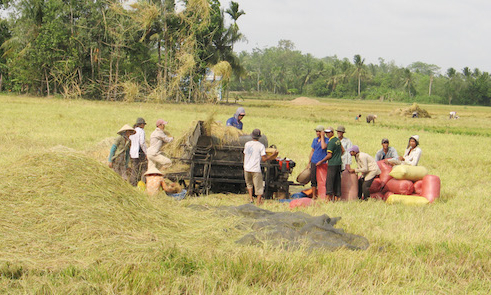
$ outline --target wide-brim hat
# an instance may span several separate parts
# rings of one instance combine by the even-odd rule
[[[297,177],[296,181],[301,184],[304,185],[308,184],[310,182],[311,178],[311,171],[310,167],[308,167],[302,171]]]
[[[337,127],[336,131],[345,133],[346,131],[344,126],[341,125]]]
[[[135,134],[136,132],[136,130],[129,125],[127,124],[125,124],[117,133],[121,135],[122,134],[126,132],[127,131],[132,131],[132,134]]]
[[[324,130],[326,134],[327,133],[330,132],[334,132],[335,129],[333,127],[329,127]]]
[[[137,117],[136,124],[137,125],[142,124],[146,125],[147,124],[143,118],[139,117],[138,119]]]
[[[322,125],[318,125],[315,129],[315,131],[319,131],[320,132],[324,130],[324,126]]]
[[[262,135],[261,136],[261,131],[258,129],[254,129],[252,133],[251,132],[251,137],[254,139],[259,139]]]
[[[155,174],[159,175],[163,175],[164,174],[157,169],[158,168],[152,167],[150,168],[146,171],[144,175],[147,176],[145,175]]]

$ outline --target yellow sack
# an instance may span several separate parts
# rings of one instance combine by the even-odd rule
[[[392,168],[392,171],[388,174],[391,176],[396,179],[399,179],[415,181],[423,179],[423,177],[427,175],[428,171],[425,167],[421,166],[403,165],[397,165]]]
[[[271,156],[272,155],[279,150],[275,149],[277,148],[273,148],[269,147],[271,148],[266,148],[265,151],[267,156]]]
[[[143,191],[145,191],[146,187],[145,183],[143,181],[139,181],[137,184],[138,189],[139,189]]]
[[[414,205],[418,206],[422,205],[425,205],[429,203],[429,200],[423,197],[410,195],[404,195],[392,194],[394,195],[390,195],[386,201],[389,204],[395,204]]]

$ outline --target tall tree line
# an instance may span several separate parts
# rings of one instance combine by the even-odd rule
[[[377,64],[367,64],[364,58],[357,54],[350,60],[346,58],[340,59],[335,56],[320,58],[316,58],[309,54],[304,54],[296,49],[292,41],[282,40],[276,46],[239,53],[239,60],[245,71],[243,75],[235,78],[230,84],[230,89],[236,91],[256,91],[283,94],[299,94],[321,97],[373,99],[383,100],[450,104],[491,105],[491,79],[489,73],[467,67],[459,71],[452,67],[442,74],[438,66],[421,62],[415,62],[406,67],[397,66],[394,61],[388,62],[380,57]]]
[[[217,88],[213,81],[204,80],[206,71],[214,68],[217,75],[228,77],[232,71],[238,74],[242,72],[237,56],[233,53],[233,44],[243,39],[236,22],[244,13],[233,0],[225,12],[218,0],[184,0],[182,9],[177,12],[175,0],[140,0],[127,7],[125,1],[115,0],[3,0],[0,5],[9,12],[0,22],[0,89],[20,93],[29,93],[41,95],[61,94],[67,97],[80,97],[109,100],[141,100],[191,102],[213,101],[215,97],[210,89]],[[226,26],[226,19],[229,15],[233,24]]]

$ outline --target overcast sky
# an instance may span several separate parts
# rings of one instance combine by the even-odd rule
[[[473,69],[477,67],[482,71],[491,72],[491,1],[486,0],[301,0],[235,0],[246,13],[238,19],[238,24],[241,31],[247,38],[248,42],[237,43],[234,47],[235,52],[245,50],[250,52],[254,48],[262,48],[276,46],[279,40],[284,39],[292,41],[303,54],[310,53],[319,58],[336,55],[341,59],[346,57],[352,62],[354,54],[360,54],[366,63],[378,63],[378,58],[382,56],[387,62],[393,60],[399,66],[407,66],[413,62],[420,61],[439,66],[443,74],[449,67],[453,67],[458,71],[467,66]],[[229,0],[220,0],[224,9],[229,7]]]

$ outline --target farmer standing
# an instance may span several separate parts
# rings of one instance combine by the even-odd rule
[[[340,125],[336,129],[339,140],[340,140],[343,147],[344,151],[347,151],[350,147],[351,149],[352,144],[351,140],[348,138],[344,137],[344,134],[346,131],[344,126]],[[352,161],[351,162],[351,157],[349,153],[346,152],[342,154],[342,162],[341,171],[343,171],[346,169],[346,165],[351,165]]]
[[[241,120],[242,120],[245,115],[245,110],[243,107],[239,107],[233,117],[229,118],[226,123],[226,126],[232,126],[240,130],[244,129],[243,128],[243,124]]]
[[[329,141],[327,147],[327,155],[325,159],[328,160],[328,170],[326,182],[326,193],[328,200],[336,201],[340,199],[341,195],[341,176],[342,154],[344,153],[344,149],[342,145],[340,140],[334,135],[334,127],[329,127],[325,132],[327,137],[329,137]]]
[[[128,180],[128,173],[127,173],[130,156],[129,154],[130,152],[131,140],[130,142],[129,136],[134,134],[137,132],[130,126],[126,124],[117,132],[119,136],[115,140],[110,150],[110,154],[108,160],[108,166],[121,176],[124,180]]]
[[[315,129],[316,135],[312,142],[311,147],[311,152],[309,158],[309,163],[311,174],[312,198],[315,199],[317,198],[319,193],[318,188],[319,185],[325,187],[326,183],[325,181],[327,177],[327,164],[325,159],[327,155],[327,146],[329,139],[325,137],[324,127],[322,125],[318,125]],[[324,188],[321,192],[321,198],[325,198],[325,193]],[[317,175],[322,182],[323,183],[317,183]]]
[[[264,192],[263,179],[260,165],[261,161],[267,161],[273,159],[278,155],[278,151],[275,151],[270,157],[266,156],[265,147],[259,140],[261,136],[261,131],[255,128],[251,134],[252,140],[245,143],[243,154],[244,152],[244,174],[245,180],[251,204],[254,201],[253,196],[253,189],[255,189],[255,193],[257,196],[257,204],[262,204],[262,196]]]
[[[361,173],[361,176],[358,181],[358,198],[366,200],[370,197],[369,189],[375,177],[381,173],[381,171],[376,161],[369,155],[365,153],[359,151],[358,146],[354,145],[348,151],[351,156],[355,156],[357,164],[357,168],[355,169],[350,168],[349,171],[351,173]]]
[[[148,161],[148,169],[154,168],[158,169],[162,167],[167,168],[172,164],[171,160],[163,155],[160,150],[165,143],[169,143],[173,141],[173,137],[168,136],[163,132],[168,122],[161,119],[156,120],[156,129],[152,133],[150,137],[150,146],[147,153]]]
[[[141,118],[137,118],[134,128],[136,132],[135,134],[129,137],[131,141],[130,154],[132,167],[130,179],[130,183],[135,187],[142,178],[143,173],[147,170],[148,166],[147,155],[147,147],[145,141],[145,132],[144,130],[146,123],[144,119],[140,117]]]

